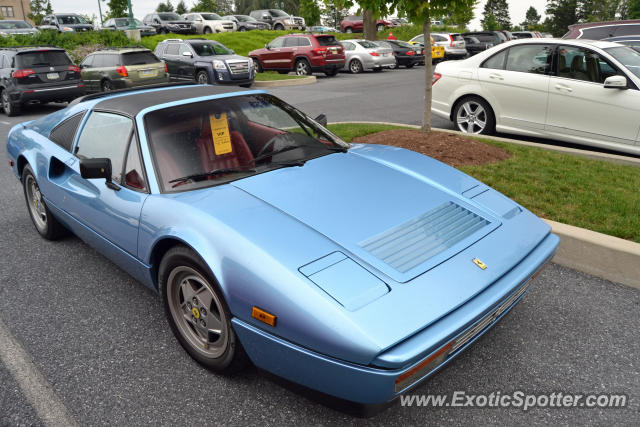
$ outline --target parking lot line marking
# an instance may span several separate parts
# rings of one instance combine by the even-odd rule
[[[32,361],[30,357],[13,336],[0,318],[0,360],[7,368],[17,382],[24,395],[36,412],[38,416],[46,426],[77,426],[76,422],[58,397],[49,383]]]

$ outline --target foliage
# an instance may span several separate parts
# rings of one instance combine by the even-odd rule
[[[531,30],[534,26],[538,24],[541,18],[541,16],[533,6],[530,6],[525,15],[525,20],[521,24],[522,28],[526,30]]]
[[[76,63],[84,58],[83,54],[87,47],[96,46],[100,47],[105,46],[126,46],[131,45],[131,40],[129,40],[123,32],[105,30],[101,31],[83,32],[59,33],[53,30],[45,30],[32,35],[13,35],[0,37],[0,47],[7,46],[40,46],[44,45],[55,46],[65,49]]]
[[[166,3],[159,3],[156,9],[156,12],[174,12],[174,7],[171,2],[171,0],[167,0]]]
[[[342,21],[345,17],[349,15],[348,9],[341,8],[336,6],[333,1],[326,1],[321,4],[321,9],[320,7],[322,22],[324,25],[333,27],[340,30],[340,25]]]
[[[554,37],[560,37],[568,31],[568,26],[578,22],[578,4],[577,0],[548,0],[546,12],[548,19],[548,31],[551,32]]]
[[[299,13],[301,17],[305,19],[305,22],[307,26],[318,25],[320,22],[320,17],[321,15],[320,8],[316,0],[301,0],[300,3]]]
[[[506,0],[487,0],[484,9],[484,17],[481,21],[483,28],[488,29],[487,18],[488,20],[492,15],[496,21],[498,28],[495,29],[505,30],[509,30],[511,26],[508,5]]]
[[[180,15],[187,13],[188,11],[187,7],[184,1],[185,0],[180,0],[180,2],[176,5],[175,12]]]
[[[640,0],[629,0],[627,4],[627,19],[639,19],[640,17]]]
[[[458,8],[454,9],[448,14],[443,17],[443,22],[447,25],[457,27],[458,30],[461,30],[467,27],[469,23],[473,20],[474,16],[474,10],[475,6],[478,2],[478,0],[473,0],[473,4],[468,7],[464,8]]]
[[[30,8],[31,12],[26,16],[34,22],[36,26],[40,26],[43,17],[53,12],[50,0],[30,0]]]
[[[482,26],[483,30],[490,31],[494,31],[500,29],[500,27],[495,16],[492,14],[488,14],[490,15],[485,15],[484,19],[482,21]]]
[[[218,12],[217,2],[214,0],[198,0],[190,10],[192,12]]]
[[[105,20],[112,18],[128,17],[128,0],[109,0],[107,4],[109,11],[105,16]]]

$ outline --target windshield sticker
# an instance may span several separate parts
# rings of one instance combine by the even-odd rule
[[[215,154],[220,155],[229,153],[233,151],[230,135],[226,113],[220,113],[209,116],[212,136],[214,146]]]

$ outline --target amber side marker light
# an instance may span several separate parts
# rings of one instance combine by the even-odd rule
[[[253,308],[252,306],[252,317],[264,323],[274,327],[275,326],[277,317],[274,315],[254,306]]]
[[[454,340],[441,348],[411,369],[398,377],[395,381],[395,391],[397,392],[402,390],[434,369],[442,363],[449,354],[454,342]]]

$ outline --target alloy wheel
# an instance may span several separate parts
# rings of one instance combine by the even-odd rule
[[[467,101],[459,107],[456,117],[456,123],[459,130],[466,133],[471,133],[478,134],[485,130],[487,123],[487,114],[483,106],[474,101]]]
[[[25,186],[29,209],[36,226],[40,230],[45,230],[47,226],[47,214],[43,199],[37,183],[33,175],[28,175],[26,179]]]
[[[307,62],[303,60],[301,60],[297,62],[296,67],[296,74],[300,76],[305,76],[310,74],[310,71],[309,66]]]

